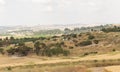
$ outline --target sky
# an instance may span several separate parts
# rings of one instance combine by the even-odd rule
[[[120,23],[120,0],[0,0],[0,26],[17,25],[29,25],[46,24],[72,24],[76,23],[85,24],[107,24],[116,23]]]

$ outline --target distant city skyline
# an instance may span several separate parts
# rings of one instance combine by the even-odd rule
[[[77,24],[75,23],[84,24],[90,24],[88,25],[96,24],[96,25],[118,23],[116,24],[120,23],[120,0],[0,0],[0,26],[14,26],[18,25],[29,26],[33,25],[32,26],[40,24],[44,25],[45,24]]]

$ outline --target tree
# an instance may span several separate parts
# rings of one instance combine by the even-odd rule
[[[73,33],[77,34],[80,33],[80,28],[74,28],[73,31]]]
[[[17,48],[16,51],[17,52],[19,56],[27,56],[28,54],[31,50],[31,48],[26,46],[21,46]]]
[[[7,36],[5,39],[6,41],[9,40]]]
[[[64,34],[70,34],[71,32],[72,31],[68,28],[65,28],[64,30]]]
[[[11,38],[9,39],[13,41],[14,39],[14,37],[9,37]]]
[[[39,55],[40,49],[40,42],[38,40],[34,45],[36,54]]]

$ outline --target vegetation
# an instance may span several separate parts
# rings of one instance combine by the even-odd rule
[[[89,35],[88,38],[89,39],[91,40],[95,38],[93,35]]]
[[[3,54],[4,54],[4,49],[2,48],[0,48],[0,53]]]
[[[84,42],[79,43],[79,46],[87,46],[92,44],[92,41],[88,40],[86,41],[82,41]]]
[[[20,56],[21,59],[27,58],[25,57],[24,58],[21,56],[26,56],[29,55],[26,60],[22,60],[21,64],[25,64],[32,60],[32,58],[34,58],[33,60],[35,60],[33,64],[26,66],[27,67],[31,67],[35,65],[35,66],[41,64],[39,67],[41,67],[43,64],[44,66],[49,64],[51,66],[55,63],[56,65],[63,64],[63,65],[71,63],[71,65],[78,64],[91,66],[97,67],[102,66],[112,65],[114,61],[115,66],[117,64],[119,64],[120,59],[115,58],[113,57],[114,55],[119,57],[118,52],[119,54],[120,48],[118,47],[120,47],[119,43],[120,41],[119,39],[120,35],[119,31],[115,30],[113,32],[110,28],[118,29],[118,27],[114,27],[106,28],[104,29],[110,29],[106,31],[101,31],[97,32],[95,29],[91,29],[89,26],[90,31],[88,32],[80,33],[81,29],[77,28],[73,29],[74,30],[66,28],[65,31],[66,31],[63,35],[59,36],[57,35],[46,37],[25,38],[16,38],[12,36],[13,37],[8,37],[0,39],[0,53],[5,55],[14,56]],[[13,68],[8,66],[6,69],[9,71],[13,71],[15,69]],[[43,62],[39,62],[39,60],[41,61],[48,60],[48,61],[42,63]],[[16,61],[17,63],[19,59],[15,59]],[[87,29],[83,27],[82,29],[85,30]],[[33,55],[37,55],[37,59],[36,56]],[[52,61],[49,62],[49,60],[50,60]],[[40,58],[38,57],[39,55],[40,57]],[[17,66],[17,64],[15,64],[16,66]],[[72,33],[75,32],[77,33]],[[5,60],[0,60],[3,61]],[[55,34],[57,34],[56,32]],[[11,58],[10,56],[9,58]],[[14,60],[13,58],[12,60]],[[18,67],[19,65],[18,63]],[[105,55],[102,55],[103,54]],[[108,55],[109,54],[111,55]],[[69,57],[66,57],[67,56]],[[87,57],[84,57],[85,56]],[[117,60],[114,60],[115,59]],[[23,62],[24,61],[26,62]]]
[[[51,30],[41,31],[37,33],[41,33],[42,32],[48,34],[54,33],[54,35],[53,36],[45,37],[38,37],[32,38],[34,37],[25,38],[27,37],[23,38],[16,38],[12,36],[11,37],[7,37],[2,39],[0,39],[0,53],[3,54],[13,55],[22,56],[26,56],[32,53],[34,53],[38,56],[61,56],[59,55],[68,56],[72,52],[78,48],[78,46],[81,50],[79,51],[82,51],[81,47],[86,46],[86,47],[90,45],[91,45],[92,48],[96,43],[99,47],[99,43],[104,43],[104,41],[108,41],[106,43],[109,42],[114,43],[116,43],[114,42],[119,43],[118,37],[120,36],[118,35],[116,35],[116,39],[115,41],[113,40],[109,41],[108,40],[112,38],[108,37],[110,38],[106,37],[110,35],[106,35],[108,34],[106,32],[103,36],[102,33],[96,32],[96,29],[94,28],[102,28],[102,31],[107,32],[112,32],[110,31],[117,32],[119,31],[119,27],[116,26],[112,27],[107,28],[109,27],[107,26],[99,26],[97,27],[86,27],[70,29],[69,28],[65,28],[63,32],[60,30],[59,29]],[[81,30],[86,30],[87,28],[87,31],[82,33],[81,34]],[[64,33],[63,35],[59,36],[57,36],[57,34],[61,34]],[[85,54],[87,52],[83,51],[85,52],[81,52],[81,54]],[[114,49],[116,50],[111,50],[114,51],[119,49]],[[92,49],[91,50],[92,52]]]
[[[41,30],[34,33],[36,35],[41,35],[39,34],[44,35],[48,35],[53,36],[58,34],[62,34],[63,32],[61,30],[57,29],[52,29],[54,30]]]
[[[23,56],[27,56],[30,52],[31,50],[32,52],[32,49],[28,47],[24,46],[18,46],[20,47],[12,48],[11,48],[7,50],[8,54],[8,55],[12,55]]]
[[[114,26],[115,27],[104,28],[100,31],[107,32],[120,32],[120,27]]]
[[[111,51],[115,52],[117,50],[114,49]]]
[[[93,40],[94,43],[97,44],[99,43],[99,40]]]

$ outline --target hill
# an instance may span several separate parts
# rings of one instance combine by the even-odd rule
[[[108,25],[110,26],[98,26],[97,30],[94,29],[94,27],[86,27],[85,30],[89,29],[87,30],[89,31],[80,32],[81,28],[79,29],[73,29],[73,30],[66,28],[64,32],[62,32],[58,29],[57,28],[58,34],[56,35],[55,36],[56,32],[53,36],[33,37],[29,37],[17,38],[12,36],[10,37],[1,38],[0,41],[0,58],[1,56],[0,65],[0,71],[5,72],[7,72],[4,70],[16,72],[16,70],[20,70],[23,72],[27,72],[32,71],[37,68],[36,72],[42,71],[46,71],[46,69],[52,72],[56,72],[59,70],[63,72],[63,68],[66,72],[74,71],[78,72],[80,71],[87,72],[91,71],[92,72],[103,71],[107,72],[109,68],[110,67],[102,67],[104,66],[119,65],[120,48],[120,30],[119,26],[112,26]],[[43,33],[45,32],[48,33],[48,34],[52,32],[54,33],[54,30],[45,30],[40,33]],[[61,35],[58,35],[60,31]],[[48,67],[44,69],[43,67]],[[99,67],[97,68],[92,68],[94,67]],[[26,30],[22,31],[24,32],[25,31],[26,33]],[[59,67],[62,66],[61,68]],[[52,68],[51,66],[52,64]]]
[[[110,25],[106,25],[94,26],[84,25],[84,26],[81,24],[69,24],[63,25],[65,24],[61,25],[63,24],[59,25],[56,24],[52,25],[38,25],[29,27],[25,26],[17,26],[5,27],[1,26],[0,28],[1,30],[0,35],[5,36],[9,36],[24,37],[29,37],[27,36],[31,37],[35,36],[33,37],[44,36],[51,36],[65,34],[76,33],[80,34],[78,33],[84,32],[88,32],[92,29],[93,30],[102,30],[100,29],[109,27],[113,26],[109,24]]]

